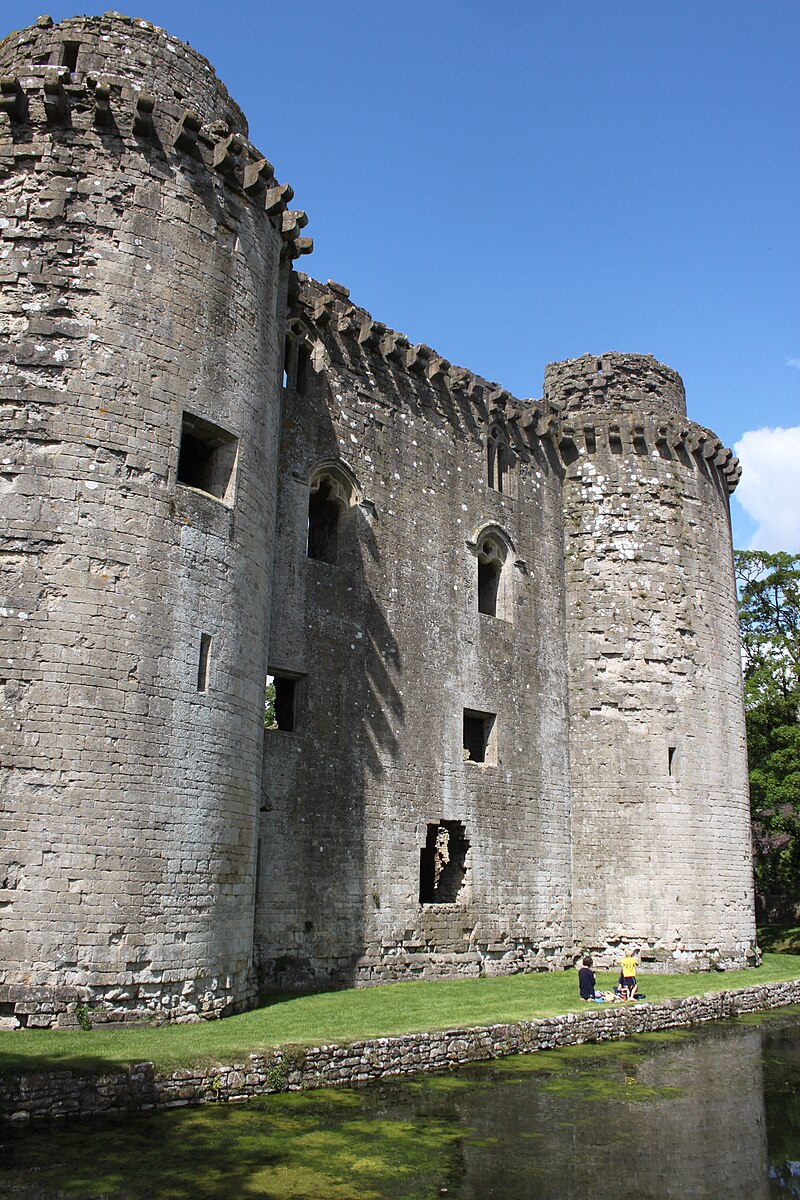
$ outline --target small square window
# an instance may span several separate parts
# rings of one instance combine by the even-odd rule
[[[497,761],[496,730],[496,714],[464,709],[463,717],[463,761],[495,765]]]
[[[228,431],[188,412],[183,412],[177,475],[178,483],[205,493],[226,503],[232,503],[235,467],[239,440]]]
[[[299,712],[298,705],[302,676],[277,673],[273,673],[267,676],[267,695],[265,709],[265,728],[287,732],[296,732],[298,728]]]

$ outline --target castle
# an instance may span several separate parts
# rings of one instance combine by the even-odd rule
[[[246,120],[204,58],[151,24],[112,13],[54,24],[48,17],[0,42],[0,280],[2,284],[2,563],[3,839],[0,851],[0,1015],[5,1026],[72,1024],[77,1003],[90,1003],[98,1019],[194,1019],[244,1008],[263,990],[564,968],[589,949],[602,965],[639,946],[646,970],[719,969],[757,962],[741,674],[728,502],[739,464],[712,433],[687,418],[681,378],[649,356],[608,353],[547,366],[542,400],[522,400],[391,330],[351,302],[347,288],[294,271],[293,263],[312,249],[290,189],[248,139]],[[276,694],[265,722],[266,678]]]

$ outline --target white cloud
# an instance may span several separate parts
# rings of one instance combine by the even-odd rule
[[[772,552],[783,550],[792,553],[800,552],[800,426],[786,428],[765,428],[745,432],[734,448],[742,464],[742,477],[734,496],[750,518],[758,524],[748,548]]]
[[[786,365],[793,368],[800,370],[800,358],[787,357],[786,361]]]

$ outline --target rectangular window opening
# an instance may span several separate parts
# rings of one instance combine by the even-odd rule
[[[238,447],[238,438],[227,430],[185,411],[182,418],[181,438],[177,472],[178,483],[202,492],[226,503],[230,503],[232,499],[235,467]]]
[[[297,353],[296,378],[295,390],[301,395],[305,395],[308,389],[309,373],[311,361],[311,353],[309,347],[302,343],[298,345]]]
[[[298,694],[302,676],[274,672],[267,676],[264,724],[266,729],[288,732],[296,732],[298,727]]]
[[[676,747],[668,747],[668,773],[670,778],[675,777],[676,761],[675,757],[676,755]]]
[[[211,635],[204,632],[201,636],[198,664],[197,681],[197,690],[205,693],[208,689],[211,642]]]
[[[496,764],[496,714],[475,711],[465,709],[463,715],[463,760],[470,762]]]
[[[63,66],[67,67],[72,74],[77,68],[78,57],[81,43],[68,41],[64,43],[63,54]]]

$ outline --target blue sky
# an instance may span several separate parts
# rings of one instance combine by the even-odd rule
[[[346,0],[212,4],[206,0],[140,0],[130,13],[154,21],[207,55],[249,117],[251,137],[306,209],[316,251],[301,264],[317,277],[338,279],[375,316],[522,396],[539,395],[546,361],[609,350],[651,353],[683,374],[691,416],[740,449],[746,473],[733,511],[735,544],[800,550],[800,76],[800,2],[796,0],[517,0],[407,0],[402,4]],[[3,5],[3,32],[34,22],[45,1]],[[108,6],[75,0],[47,8],[55,19]]]

